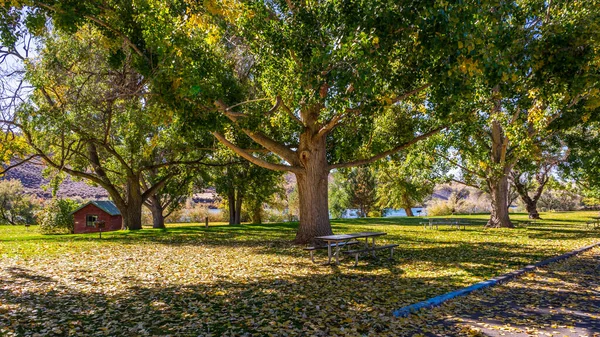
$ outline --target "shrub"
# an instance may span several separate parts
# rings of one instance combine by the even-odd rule
[[[34,210],[35,212],[36,206],[34,200],[30,195],[26,195],[23,186],[19,180],[8,180],[4,181],[0,181],[0,224],[21,225],[30,225],[35,223]]]
[[[50,234],[73,233],[74,229],[74,222],[72,213],[81,205],[74,200],[54,198],[48,202],[41,212],[38,215],[38,222],[40,226],[40,231],[44,234]]]
[[[449,203],[445,200],[441,199],[436,199],[429,203],[429,204],[426,209],[427,215],[430,216],[438,216],[451,215],[452,213],[452,208]]]
[[[432,200],[428,205],[426,209],[428,216],[440,216],[456,214],[468,214],[489,212],[489,200],[485,194],[481,193],[473,193],[474,191],[465,189],[460,191],[451,193],[447,200],[439,199]]]
[[[582,202],[582,197],[577,194],[567,190],[550,189],[545,191],[542,195],[538,201],[538,206],[541,211],[566,211],[577,210],[581,208]]]
[[[223,222],[225,211],[224,213],[221,209],[218,213],[210,212],[210,208],[208,206],[198,203],[188,212],[189,221],[193,223],[204,223],[207,216],[210,222]]]

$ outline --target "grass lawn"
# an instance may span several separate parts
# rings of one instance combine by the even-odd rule
[[[395,218],[354,219],[333,222],[334,232],[385,231],[388,235],[378,240],[378,244],[399,243],[394,260],[378,259],[361,258],[358,268],[353,268],[353,258],[347,257],[339,267],[311,263],[308,253],[290,243],[294,237],[296,224],[276,224],[203,227],[187,224],[170,225],[167,230],[144,229],[136,232],[125,231],[96,234],[43,236],[34,228],[0,226],[0,335],[25,335],[29,332],[45,335],[125,336],[148,335],[238,336],[289,335],[399,335],[410,327],[410,319],[399,320],[390,316],[393,310],[500,274],[523,266],[600,240],[600,230],[587,230],[583,222],[598,212],[563,212],[559,213],[542,213],[543,220],[524,228],[483,230],[486,215],[460,216],[474,221],[464,232],[441,225],[440,230],[425,230],[419,223],[423,219]],[[325,262],[326,252],[317,255],[317,262]],[[526,214],[513,214],[511,218],[525,220]]]

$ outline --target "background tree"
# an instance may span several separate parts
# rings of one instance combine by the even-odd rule
[[[251,221],[255,223],[262,223],[262,210],[265,203],[276,193],[281,192],[281,172],[270,171],[245,161],[242,161],[217,170],[217,173],[213,181],[215,185],[217,192],[225,198],[229,212],[229,224],[240,224],[242,220],[242,210],[248,211]]]
[[[347,177],[340,170],[335,170],[330,173],[331,178],[331,182],[328,187],[329,189],[328,193],[329,201],[328,207],[331,214],[333,218],[342,218],[346,212],[351,207],[346,187],[347,183]]]
[[[370,167],[364,166],[352,168],[345,174],[346,178],[346,183],[344,184],[344,188],[348,197],[348,204],[350,208],[358,209],[358,217],[367,217],[377,202],[377,183],[375,175]]]
[[[446,169],[442,166],[444,163],[431,154],[435,145],[434,142],[429,141],[420,144],[409,151],[395,155],[389,160],[377,162],[377,197],[378,201],[377,205],[382,209],[386,208],[397,209],[403,208],[408,216],[414,216],[412,208],[423,204],[424,200],[433,193],[434,188],[437,182],[442,182]]]
[[[589,198],[600,198],[600,122],[596,121],[590,121],[587,123],[578,123],[577,119],[573,119],[572,123],[565,123],[561,128],[562,130],[565,126],[568,128],[566,139],[569,149],[568,155],[565,161],[559,165],[559,169],[563,172],[565,177],[576,183],[585,196]]]
[[[598,3],[594,1],[577,3],[576,7],[562,1],[533,1],[509,2],[498,5],[483,3],[480,9],[482,13],[481,19],[474,22],[474,30],[459,43],[461,65],[459,74],[463,76],[465,85],[473,87],[473,95],[463,108],[475,111],[470,119],[456,125],[450,135],[454,138],[455,162],[472,181],[480,180],[491,197],[491,216],[487,227],[513,227],[508,215],[509,197],[509,174],[520,159],[529,156],[537,140],[546,137],[547,128],[554,121],[572,113],[579,114],[578,110],[587,110],[597,88],[598,52],[596,33],[588,34],[590,27],[597,27],[599,20]]]
[[[152,212],[153,228],[165,228],[165,219],[182,208],[188,198],[197,190],[201,190],[206,187],[206,184],[209,179],[205,170],[200,169],[196,170],[193,166],[185,166],[180,168],[180,173],[167,180],[163,187],[145,201],[144,205]],[[159,174],[169,174],[163,170],[153,169],[147,171],[142,177],[142,182],[145,189],[149,189],[154,184],[161,181],[164,177]]]
[[[20,181],[16,180],[4,180],[0,182],[0,224],[21,225],[30,225],[35,223],[34,212],[37,208],[32,196],[26,194]]]
[[[74,231],[74,221],[72,212],[74,212],[80,205],[77,201],[70,199],[63,199],[54,197],[54,198],[47,202],[37,216],[37,220],[40,227],[40,231],[44,234],[72,234]]]
[[[515,190],[518,194],[525,206],[530,219],[541,219],[537,208],[537,203],[543,193],[547,183],[549,182],[558,165],[565,160],[568,153],[566,145],[555,135],[537,143],[537,150],[532,153],[531,156],[519,160],[513,169],[510,178]]]
[[[16,124],[32,149],[48,166],[86,180],[105,188],[123,215],[125,226],[131,229],[141,229],[141,209],[144,202],[160,190],[170,179],[179,174],[179,166],[200,164],[198,157],[188,160],[196,154],[194,144],[189,144],[179,135],[172,111],[148,98],[148,82],[131,67],[131,59],[121,47],[102,37],[96,29],[88,27],[80,29],[75,35],[60,34],[48,36],[38,62],[32,63],[28,73],[28,79],[36,89],[32,98],[34,103],[19,110]],[[165,171],[158,180],[145,187],[142,178],[146,172]]]

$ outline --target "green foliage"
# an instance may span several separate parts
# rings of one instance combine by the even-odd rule
[[[538,202],[539,210],[546,211],[571,211],[580,209],[582,205],[582,197],[576,193],[567,189],[561,188],[557,189],[547,189],[541,196]]]
[[[77,209],[80,205],[77,201],[70,199],[52,198],[37,215],[37,220],[40,232],[44,234],[59,234],[72,233],[74,229],[74,221],[73,216],[71,213]]]
[[[2,180],[0,183],[0,224],[21,225],[28,225],[35,224],[34,212],[36,211],[37,206],[35,202],[34,197],[26,194],[20,181],[18,180]]]
[[[600,84],[597,80],[599,53],[597,26],[600,18],[597,1],[578,2],[574,7],[566,3],[531,0],[505,3],[497,10],[491,9],[492,4],[481,3],[481,20],[473,21],[473,31],[459,43],[461,65],[455,75],[464,78],[464,85],[471,87],[472,96],[458,106],[473,111],[471,117],[455,124],[448,138],[455,149],[454,157],[462,169],[465,182],[481,186],[494,184],[504,177],[520,159],[526,160],[540,151],[536,146],[552,133],[547,129],[552,123],[560,124],[562,119],[569,119],[573,116],[579,116],[579,122],[585,122],[599,111],[590,107],[590,100],[595,99]]]
[[[426,197],[430,196],[434,189],[436,183],[442,182],[447,179],[444,175],[446,168],[443,161],[438,160],[430,153],[436,150],[435,145],[436,142],[435,137],[423,143],[422,143],[408,151],[398,154],[388,160],[377,162],[377,195],[378,201],[377,205],[381,209],[389,208],[394,209],[404,208],[409,213],[411,208],[417,206],[422,205]]]
[[[264,214],[264,207],[268,204],[274,204],[280,196],[284,193],[283,187],[283,172],[272,171],[255,165],[249,162],[244,160],[228,149],[221,147],[213,155],[223,161],[232,163],[224,167],[215,167],[212,171],[212,180],[217,192],[223,200],[224,205],[229,206],[229,202],[233,201],[233,203],[242,202],[242,214],[239,215],[246,221],[250,221],[254,223],[261,223]],[[262,157],[269,157],[267,154]],[[234,199],[229,200],[230,196]]]
[[[351,169],[345,174],[346,182],[344,186],[345,192],[348,198],[348,204],[350,208],[358,209],[358,217],[367,217],[373,209],[377,202],[377,192],[376,194],[377,183],[375,175],[371,167],[360,167]]]
[[[570,150],[568,153],[567,161],[560,165],[561,171],[569,178],[576,181],[584,195],[590,198],[600,198],[600,123],[594,122],[592,123],[578,125],[567,132],[566,141]]]
[[[341,172],[336,170],[331,173],[332,179],[328,187],[328,193],[329,211],[332,217],[338,219],[342,218],[344,214],[351,206],[347,189],[347,185],[348,183],[346,175]]]

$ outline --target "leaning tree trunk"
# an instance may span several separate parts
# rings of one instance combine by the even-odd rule
[[[525,184],[520,182],[521,174],[517,172],[513,176],[513,184],[525,206],[528,213],[529,219],[541,219],[541,218],[537,209],[537,202],[542,193],[547,180],[544,176],[538,179],[538,183],[540,184],[536,190],[533,198],[530,196]]]
[[[153,222],[153,228],[165,229],[165,224],[164,209],[160,201],[160,198],[156,195],[154,195],[149,198],[150,203],[149,204],[149,208],[152,214]]]
[[[412,203],[407,193],[406,192],[403,196],[404,206],[405,212],[407,217],[413,217],[414,215],[412,211]]]
[[[329,170],[326,155],[325,137],[314,137],[311,133],[306,132],[301,135],[299,153],[300,160],[304,168],[302,172],[296,173],[299,197],[299,208],[300,222],[297,234],[296,233],[295,243],[308,243],[313,242],[315,237],[333,234],[330,224],[328,206],[328,178]]]
[[[488,181],[488,185],[490,190],[491,202],[491,215],[486,227],[496,227],[512,228],[514,227],[509,217],[508,206],[509,208],[508,201],[509,184],[507,175],[504,175],[498,179]]]
[[[537,209],[537,202],[529,198],[526,199],[522,198],[522,200],[525,204],[529,219],[541,219],[540,215]]]

